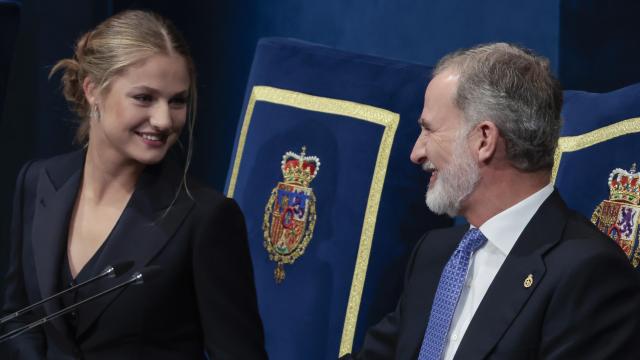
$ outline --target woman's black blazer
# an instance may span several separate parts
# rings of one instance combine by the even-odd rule
[[[208,188],[188,182],[189,194],[180,188],[182,168],[167,159],[160,164],[147,167],[136,185],[135,191],[100,252],[95,268],[101,270],[111,264],[131,260],[136,264],[129,272],[116,279],[103,279],[80,290],[76,298],[81,299],[108,288],[130,277],[132,273],[150,266],[159,266],[159,275],[141,284],[122,289],[77,308],[74,329],[65,319],[54,320],[5,344],[6,358],[25,359],[145,359],[204,359],[205,351],[210,359],[266,359],[261,321],[258,312],[252,268],[243,216],[235,202]],[[66,250],[69,222],[80,184],[85,153],[81,151],[24,165],[18,177],[13,208],[10,263],[6,276],[3,313],[10,313],[61,290],[61,268]],[[53,300],[41,308],[9,324],[4,330],[8,331],[60,309],[61,303]]]

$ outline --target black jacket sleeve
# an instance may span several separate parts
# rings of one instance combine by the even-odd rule
[[[244,218],[237,204],[233,200],[225,198],[210,211],[207,210],[194,240],[193,251],[193,274],[206,349],[211,359],[267,359],[262,324],[258,313],[256,292]]]
[[[27,217],[32,216],[29,209],[33,208],[35,185],[35,180],[29,181],[28,176],[31,163],[27,163],[21,170],[16,183],[12,214],[12,220],[10,234],[10,252],[9,265],[4,279],[5,287],[3,301],[2,316],[12,313],[28,305],[28,300],[25,287],[23,271],[23,241],[24,222]],[[43,331],[40,327],[31,330],[3,344],[0,353],[3,359],[23,359],[28,360],[45,358],[46,344]],[[34,314],[26,314],[7,323],[3,329],[3,333],[13,330],[36,320]]]

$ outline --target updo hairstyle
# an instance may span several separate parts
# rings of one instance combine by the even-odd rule
[[[88,77],[94,82],[99,92],[106,93],[112,80],[130,67],[143,61],[149,57],[157,54],[170,55],[179,54],[184,58],[190,80],[188,106],[188,122],[189,140],[191,140],[195,116],[196,97],[195,68],[186,42],[171,22],[154,13],[137,10],[127,10],[105,20],[93,30],[82,35],[75,45],[75,52],[72,58],[60,60],[51,70],[50,77],[59,70],[63,71],[61,82],[64,96],[71,108],[79,117],[80,123],[76,133],[76,142],[86,145],[89,139],[90,120],[92,109],[83,92],[83,81]]]

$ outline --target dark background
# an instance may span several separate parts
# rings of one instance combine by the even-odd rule
[[[171,19],[184,34],[191,46],[198,71],[199,104],[192,172],[216,189],[223,189],[248,75],[257,38],[269,36],[294,37],[346,50],[432,65],[443,55],[453,50],[483,42],[502,41],[516,42],[547,56],[565,88],[603,92],[640,81],[640,68],[637,64],[640,48],[635,27],[640,10],[640,2],[615,0],[611,1],[579,0],[564,1],[546,0],[524,2],[504,0],[483,1],[463,0],[331,0],[315,1],[293,0],[178,1],[160,0],[137,1],[39,0],[10,1],[0,0],[0,158],[2,165],[0,180],[0,274],[4,270],[7,260],[8,230],[15,177],[21,165],[29,159],[46,157],[73,150],[74,118],[59,91],[59,76],[48,81],[48,72],[57,60],[71,56],[75,39],[110,15],[127,8],[151,9]]]

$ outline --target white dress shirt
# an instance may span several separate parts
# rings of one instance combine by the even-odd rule
[[[488,240],[485,245],[476,251],[471,258],[464,286],[460,296],[452,322],[443,356],[444,360],[452,360],[469,325],[485,294],[506,258],[524,229],[542,204],[553,191],[553,184],[548,184],[537,192],[493,217],[480,226],[480,230]]]

